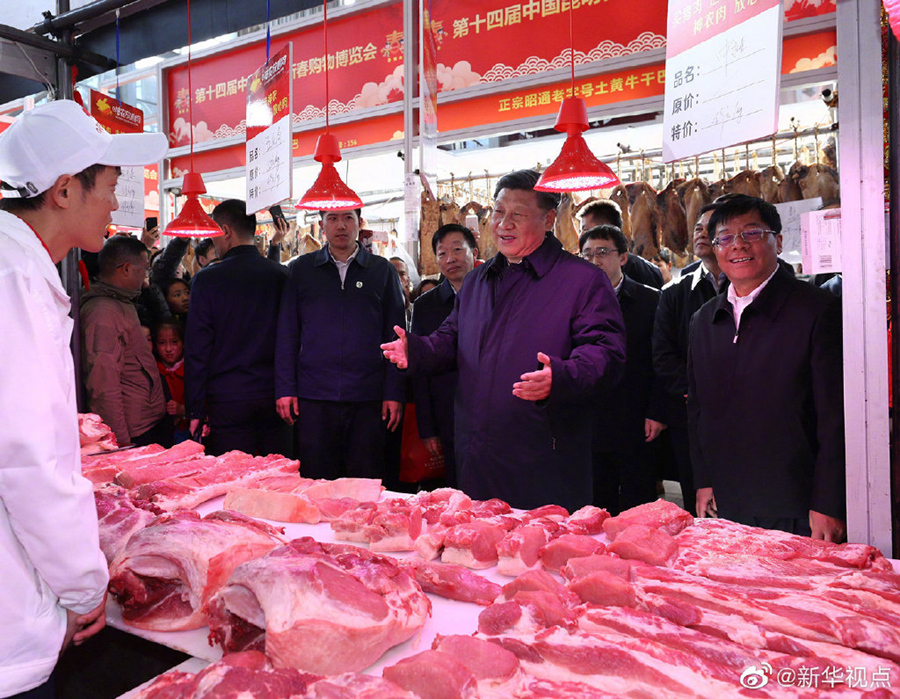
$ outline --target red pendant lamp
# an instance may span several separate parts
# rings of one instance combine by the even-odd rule
[[[564,99],[561,105],[555,126],[556,131],[566,132],[567,136],[560,154],[552,164],[543,172],[534,189],[539,191],[560,192],[579,191],[611,187],[620,184],[619,178],[609,167],[593,155],[582,135],[589,127],[586,104],[583,98],[575,97],[573,18],[572,2],[570,6],[570,44],[572,87],[572,96]]]
[[[327,6],[327,0],[323,0],[324,17],[323,26],[325,57],[324,71],[325,75],[326,119],[326,130],[317,140],[314,159],[322,164],[321,172],[310,189],[306,192],[296,205],[297,209],[332,211],[344,211],[362,208],[363,203],[357,194],[342,181],[333,163],[341,160],[339,143],[336,137],[329,132],[329,112],[330,102],[328,76]]]
[[[195,171],[194,165],[193,142],[193,121],[192,112],[193,94],[191,76],[191,19],[190,0],[187,0],[188,24],[188,69],[189,93],[188,102],[189,106],[190,144],[191,168],[183,177],[182,194],[186,197],[186,201],[177,217],[169,223],[164,232],[166,236],[207,238],[223,235],[223,231],[204,210],[199,201],[199,195],[206,193],[206,189],[201,174]]]

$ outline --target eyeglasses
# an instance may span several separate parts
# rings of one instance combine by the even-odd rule
[[[763,238],[765,234],[776,234],[776,232],[768,229],[749,229],[736,234],[727,233],[718,235],[715,239],[710,242],[717,247],[722,248],[729,247],[736,244],[738,237],[747,243],[750,244],[757,242]]]
[[[581,253],[580,256],[584,259],[590,261],[596,257],[599,258],[604,258],[611,254],[618,254],[618,250],[614,248],[609,248],[601,247],[595,249],[592,251],[588,250]]]

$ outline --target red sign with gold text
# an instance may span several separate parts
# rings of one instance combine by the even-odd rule
[[[143,111],[116,99],[116,98],[91,89],[90,103],[91,107],[91,114],[101,125],[107,131],[112,134],[125,133],[141,133],[143,129]]]
[[[574,44],[576,65],[665,47],[667,0],[643,0],[639,3],[629,0],[528,0],[514,4],[507,0],[431,0],[432,29],[438,48],[438,88],[443,91],[535,74],[570,65],[570,46]],[[570,43],[570,11],[574,27]]]
[[[403,101],[403,31],[402,4],[383,6],[346,17],[328,20],[330,115],[343,114],[364,108]],[[242,134],[245,130],[246,92],[251,67],[265,63],[265,41],[258,42],[193,62],[191,72],[195,144]],[[271,50],[273,55],[289,42],[293,42],[293,62],[291,70],[294,96],[292,111],[294,124],[325,117],[325,62],[322,24],[317,24],[283,36],[273,37]],[[187,65],[166,69],[168,96],[168,136],[173,147],[189,145],[188,109],[189,95]]]

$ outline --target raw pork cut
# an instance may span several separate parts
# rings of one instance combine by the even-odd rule
[[[482,605],[490,605],[501,592],[501,587],[464,567],[447,563],[438,564],[422,561],[413,561],[406,562],[414,569],[416,580],[425,592],[459,601],[472,602]]]
[[[663,530],[669,535],[674,536],[693,523],[694,519],[689,513],[672,503],[660,499],[654,502],[640,505],[629,509],[614,517],[607,519],[603,522],[603,530],[612,542],[623,529],[635,524],[639,524]]]
[[[423,699],[474,699],[478,697],[476,677],[464,664],[450,655],[432,650],[428,650],[411,657],[404,658],[394,665],[384,669],[382,676]]]
[[[603,554],[607,548],[601,543],[589,536],[572,534],[565,534],[555,539],[543,547],[539,553],[543,567],[550,571],[557,572],[572,558],[584,557],[596,554]]]
[[[444,548],[441,559],[446,563],[455,563],[470,568],[480,569],[495,566],[498,561],[497,545],[505,537],[505,530],[500,525],[479,521],[474,521],[467,524],[460,524],[449,529],[444,539]]]
[[[261,555],[284,542],[275,528],[237,513],[222,511],[213,512],[202,519],[194,510],[160,516],[154,523],[133,534],[110,568],[110,591],[123,608],[123,620],[131,626],[158,631],[169,631],[199,628],[207,624],[204,606],[238,564]]]
[[[118,555],[133,534],[151,523],[163,512],[151,503],[133,498],[126,490],[118,486],[106,485],[94,491],[98,518],[100,546],[109,564]]]
[[[157,444],[141,447],[129,448],[119,451],[114,451],[104,454],[82,456],[82,475],[96,485],[104,483],[112,483],[116,475],[121,469],[121,464],[127,461],[141,459],[164,452],[165,448]]]
[[[498,573],[509,576],[517,576],[529,570],[534,570],[541,567],[540,550],[547,543],[548,537],[547,529],[538,524],[517,528],[508,533],[497,545],[498,561]]]
[[[263,650],[276,667],[290,667],[328,674],[362,670],[372,664],[388,649],[406,640],[423,626],[430,611],[430,602],[407,569],[390,559],[350,545],[319,543],[306,536],[237,567],[226,584],[209,603],[210,638],[229,652],[247,649]]]
[[[122,470],[116,474],[116,483],[124,487],[131,489],[139,485],[175,476],[179,476],[199,471],[211,465],[212,457],[204,457],[204,446],[192,440],[186,440],[162,452],[140,459],[132,459],[121,464]]]
[[[135,489],[139,496],[152,502],[167,511],[193,508],[209,500],[226,494],[229,489],[237,487],[254,487],[257,482],[274,476],[289,475],[297,472],[300,462],[277,455],[257,457],[238,451],[231,451],[219,457],[207,457],[203,459],[204,468],[194,473],[178,477],[168,478],[139,486]]]
[[[640,524],[633,524],[620,531],[609,547],[609,551],[625,559],[637,560],[652,565],[662,566],[671,561],[677,553],[678,545],[673,538],[662,529],[656,529]]]

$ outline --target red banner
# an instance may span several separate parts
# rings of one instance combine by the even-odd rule
[[[403,100],[402,62],[403,56],[402,3],[377,8],[342,18],[330,19],[328,25],[330,114],[335,115]],[[193,62],[191,71],[194,132],[194,143],[244,134],[245,129],[246,93],[250,67],[265,63],[265,41],[255,43]],[[318,24],[290,34],[273,38],[271,50],[273,54],[289,42],[293,42],[293,63],[291,72],[294,90],[293,118],[294,124],[325,117],[325,62],[322,24]],[[189,98],[187,65],[166,70],[168,97],[168,136],[173,147],[189,145],[188,107]]]
[[[143,111],[116,99],[116,98],[91,89],[90,98],[91,114],[107,132],[114,134],[125,133],[143,133]]]
[[[507,0],[433,0],[431,7],[433,26],[438,48],[438,78],[440,89],[444,91],[538,73],[570,65],[570,45],[574,44],[576,65],[665,47],[667,0],[642,0],[639,4],[629,0],[532,0],[512,4]],[[570,44],[570,10],[574,21],[573,40]]]

